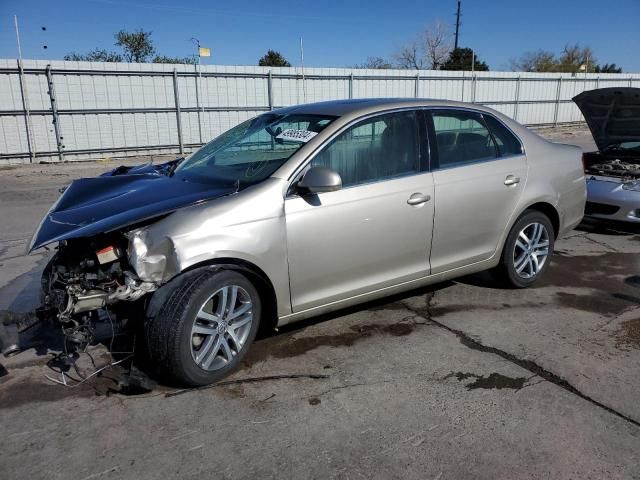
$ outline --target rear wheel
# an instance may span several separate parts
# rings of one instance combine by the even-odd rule
[[[260,297],[255,287],[245,276],[235,271],[223,270],[206,270],[202,274],[192,276],[169,295],[155,317],[148,322],[146,336],[152,361],[173,380],[191,386],[207,385],[222,378],[235,369],[245,356],[258,330],[261,311]]]
[[[513,226],[506,240],[502,255],[500,264],[497,269],[501,279],[511,286],[517,288],[525,288],[532,284],[542,275],[549,265],[554,246],[554,232],[553,227],[548,217],[539,211],[529,210],[524,213]]]

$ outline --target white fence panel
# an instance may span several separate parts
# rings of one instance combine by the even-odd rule
[[[640,86],[640,74],[544,74],[517,72],[465,72],[328,68],[276,68],[245,66],[212,66],[46,61],[24,60],[21,71],[16,60],[0,59],[0,163],[71,160],[158,153],[185,153],[243,121],[275,108],[297,104],[336,99],[386,97],[415,97],[464,101],[487,105],[525,124],[534,125],[583,121],[582,116],[570,98],[585,90],[607,87]],[[48,77],[54,87],[49,89]]]

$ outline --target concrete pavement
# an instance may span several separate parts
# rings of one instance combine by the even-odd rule
[[[164,386],[138,396],[113,393],[120,372],[111,371],[73,390],[45,380],[47,353],[32,351],[3,362],[6,374],[0,368],[0,478],[8,478],[240,478],[402,478],[431,479],[484,478],[640,478],[640,386],[640,233],[609,230],[587,224],[558,241],[550,269],[541,283],[528,290],[500,290],[484,273],[379,301],[291,327],[257,341],[241,369],[230,378],[231,383],[201,390],[179,391]],[[56,196],[56,188],[80,175],[95,175],[111,165],[99,164],[35,166],[0,171],[0,215],[4,223],[0,236],[0,308],[26,312],[37,303],[37,285],[48,253],[21,256],[32,229]],[[542,132],[547,136],[593,149],[588,133],[565,129]],[[104,350],[97,349],[97,363],[107,360]]]

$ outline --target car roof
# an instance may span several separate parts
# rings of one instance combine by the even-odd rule
[[[445,106],[471,108],[479,110],[489,110],[479,105],[447,100],[415,98],[367,98],[365,99],[347,99],[327,101],[285,107],[274,111],[276,113],[288,114],[293,113],[315,114],[320,115],[337,116],[339,117],[366,114],[391,109],[407,107],[440,107]]]

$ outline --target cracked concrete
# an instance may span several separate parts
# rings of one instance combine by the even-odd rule
[[[421,314],[430,322],[456,335],[462,344],[472,349],[496,355],[520,367],[525,369],[547,381],[552,383],[585,400],[613,414],[640,428],[640,421],[616,410],[612,407],[598,401],[586,394],[580,391],[566,379],[544,368],[534,360],[522,358],[499,348],[488,346],[482,343],[482,341],[467,334],[463,331],[451,327],[446,324],[439,321],[432,315],[431,308],[436,292],[431,292],[426,295],[426,304],[424,308],[414,311]],[[474,374],[461,374],[459,380],[470,376],[480,380],[485,378]],[[520,389],[524,384],[525,378],[519,377],[523,380],[520,384]],[[493,373],[492,375],[503,377],[498,374]],[[407,308],[411,309],[410,304]]]
[[[0,478],[205,478],[467,478],[506,479],[521,478],[640,479],[640,411],[638,377],[640,370],[640,235],[586,224],[557,243],[558,251],[543,282],[528,290],[501,290],[484,274],[467,277],[289,327],[257,341],[241,369],[230,378],[230,383],[207,389],[180,392],[163,386],[141,396],[116,394],[119,371],[110,371],[74,391],[49,383],[44,378],[46,350],[0,361],[0,450]],[[27,310],[38,300],[34,295],[44,256],[20,257],[19,251],[60,185],[79,174],[95,174],[111,166],[97,164],[38,166],[0,171],[0,214],[7,220],[0,234],[0,309]]]

